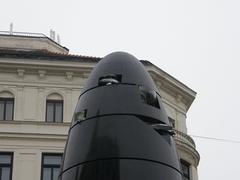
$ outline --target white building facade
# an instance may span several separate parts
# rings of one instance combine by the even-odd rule
[[[101,58],[82,56],[76,56],[68,54],[68,49],[58,44],[46,36],[28,35],[16,35],[0,35],[0,180],[56,180],[59,170],[62,154],[64,149],[68,131],[76,103],[86,80],[96,64]],[[167,113],[176,131],[175,139],[179,156],[181,160],[183,168],[184,179],[197,180],[197,168],[200,157],[196,150],[194,142],[191,137],[187,134],[186,119],[186,115],[195,97],[196,93],[185,85],[159,68],[147,61],[141,61],[151,75],[159,89]]]

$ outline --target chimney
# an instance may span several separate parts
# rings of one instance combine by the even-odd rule
[[[55,31],[52,31],[52,40],[55,41]]]
[[[50,29],[50,39],[53,39],[53,31],[54,30]]]
[[[61,44],[60,41],[60,35],[58,33],[57,38],[57,43],[60,44]]]
[[[10,23],[10,35],[14,34],[13,33],[13,23]]]

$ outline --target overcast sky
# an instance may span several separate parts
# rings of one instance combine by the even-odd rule
[[[176,78],[197,92],[197,96],[188,113],[187,124],[189,134],[235,140],[240,141],[239,119],[240,107],[240,64],[239,60],[240,56],[240,0],[234,0],[155,0],[103,0],[99,1],[85,0],[70,0],[66,1],[48,0],[32,0],[1,1],[0,22],[0,30],[9,30],[9,26],[12,21],[14,31],[39,32],[48,35],[51,28],[60,34],[62,45],[70,49],[70,53],[102,57],[113,51],[126,51],[141,59],[145,59],[150,61]],[[236,143],[225,142],[194,138],[201,158],[198,170],[200,180],[216,180],[239,179],[240,144]]]

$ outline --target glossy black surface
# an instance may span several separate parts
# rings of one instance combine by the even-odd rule
[[[113,115],[109,116],[104,116],[84,121],[70,130],[69,139],[65,153],[68,158],[64,162],[63,170],[64,170],[77,164],[98,159],[111,158],[127,158],[146,159],[167,164],[177,169],[179,169],[178,159],[177,158],[173,139],[169,134],[161,135],[151,127],[135,116],[120,115]]]
[[[60,176],[60,180],[126,180],[130,179],[145,180],[154,179],[181,180],[180,168],[172,133],[171,127],[158,92],[150,76],[139,61],[134,57],[126,53],[118,52],[109,55],[101,60],[91,74],[87,82],[84,90],[81,94],[75,111],[70,129],[67,143],[65,148],[64,159]]]
[[[151,89],[153,89],[157,91],[157,89],[152,79],[140,61],[133,56],[127,53],[121,52],[116,52],[108,55],[103,58],[97,65],[93,70],[89,77],[83,92],[84,92],[94,87],[98,86],[99,82],[99,78],[104,77],[108,75],[121,75],[121,83],[140,85],[142,85]]]
[[[181,180],[181,174],[169,167],[165,165],[152,162],[148,161],[137,160],[127,159],[111,159],[109,160],[102,160],[94,161],[82,164],[70,169],[63,173],[59,180]]]
[[[169,125],[168,119],[162,105],[160,97],[158,95],[156,96],[158,100],[159,107],[155,107],[143,102],[141,98],[141,92],[138,86],[134,85],[128,85],[116,84],[118,85],[101,86],[88,91],[81,96],[80,97],[78,104],[76,108],[76,112],[80,112],[86,110],[87,110],[86,119],[98,116],[112,114],[128,114],[135,115],[144,116],[155,119],[155,123],[164,123]]]

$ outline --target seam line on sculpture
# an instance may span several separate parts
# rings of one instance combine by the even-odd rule
[[[89,120],[96,119],[94,118],[101,117],[109,116],[120,115],[133,116],[138,117],[136,116],[141,116],[141,114],[133,114],[127,113],[129,114],[121,113],[123,114],[119,113],[114,113],[110,114],[106,114],[93,116],[86,119],[78,122],[72,126],[70,127],[69,131],[71,131],[71,129],[77,125]],[[164,122],[158,119],[156,119],[156,120],[161,122],[165,124]]]
[[[95,86],[91,88],[86,90],[80,94],[79,98],[80,100],[80,97],[89,91],[90,91],[97,88],[102,87],[104,86]],[[116,86],[117,85],[127,85],[136,86],[140,86],[138,84],[126,83],[120,83],[116,84],[112,84]],[[157,92],[159,91],[154,91],[160,96],[161,98],[161,95]]]

